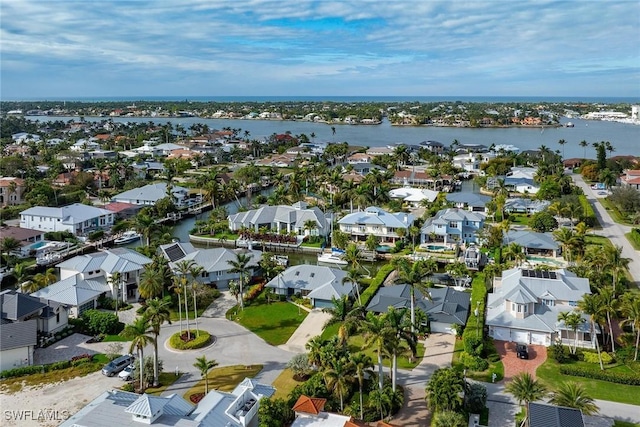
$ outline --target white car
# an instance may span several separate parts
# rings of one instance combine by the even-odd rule
[[[121,371],[118,375],[118,377],[124,381],[128,381],[132,379],[133,379],[134,364],[130,364]]]

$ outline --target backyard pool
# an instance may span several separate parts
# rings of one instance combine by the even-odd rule
[[[558,260],[551,258],[542,257],[536,256],[527,256],[527,260],[534,263],[550,264],[559,267],[564,267],[566,263],[562,260]]]
[[[437,245],[427,245],[427,247],[426,248],[431,251],[443,251],[449,249],[445,246]]]

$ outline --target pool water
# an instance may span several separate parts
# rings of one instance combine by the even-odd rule
[[[443,251],[447,249],[447,247],[446,246],[434,245],[427,245],[427,249],[433,251]]]
[[[532,261],[539,263],[543,263],[556,265],[557,266],[562,267],[565,265],[564,261],[549,258],[534,256],[527,256],[527,260]]]

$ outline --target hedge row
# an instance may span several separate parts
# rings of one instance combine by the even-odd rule
[[[26,366],[7,370],[0,372],[0,378],[9,378],[25,376],[44,372],[48,372],[67,368],[72,365],[71,361],[61,361],[46,365],[38,365]]]
[[[576,376],[599,380],[628,385],[640,385],[640,375],[606,371],[570,366],[560,366],[560,374],[567,375]]]
[[[636,248],[640,248],[640,229],[638,228],[633,228],[629,234],[628,235],[630,239]]]
[[[371,284],[361,293],[361,297],[362,305],[366,307],[385,280],[394,269],[393,265],[388,264],[381,267],[378,271],[375,277],[371,280]]]
[[[583,210],[583,216],[579,219],[583,222],[589,227],[599,226],[599,223],[597,219],[592,205],[590,204],[585,195],[579,195],[578,198],[580,202],[581,206]]]

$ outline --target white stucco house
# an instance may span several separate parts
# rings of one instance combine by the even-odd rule
[[[439,192],[437,191],[424,188],[416,188],[408,186],[403,186],[403,187],[390,190],[389,193],[389,197],[393,199],[400,199],[414,207],[419,207],[424,201],[431,203],[438,197]]]
[[[114,222],[114,214],[110,211],[104,209],[77,203],[59,208],[52,207],[36,206],[20,212],[20,227],[48,232],[68,231],[77,236],[82,236],[90,232],[100,229],[110,229]]]
[[[236,231],[247,228],[259,233],[261,228],[265,228],[271,232],[276,233],[294,233],[297,235],[306,235],[325,236],[329,234],[330,224],[329,220],[321,210],[317,207],[309,207],[307,203],[300,201],[290,206],[278,205],[280,206],[264,206],[260,208],[234,214],[228,217],[230,230]],[[311,221],[315,223],[315,228],[310,230],[305,228],[306,221]]]
[[[490,336],[497,340],[544,345],[549,347],[559,338],[565,345],[574,345],[573,331],[557,319],[560,313],[576,310],[577,305],[584,295],[591,293],[588,279],[578,277],[572,272],[562,269],[551,271],[516,268],[502,271],[502,276],[494,280],[494,291],[488,294],[486,321]],[[592,331],[587,316],[583,315],[584,322],[579,327],[577,333],[577,346],[594,349],[596,336],[599,330]]]
[[[378,207],[372,206],[362,211],[351,213],[346,215],[338,221],[339,230],[350,235],[351,240],[358,241],[364,241],[370,235],[374,235],[380,238],[380,242],[389,242],[393,243],[400,238],[398,230],[403,229],[406,236],[409,227],[413,225],[415,218],[413,214],[401,212],[397,213],[390,213]]]
[[[163,182],[160,183],[150,184],[123,192],[113,196],[111,200],[115,202],[127,203],[142,206],[153,206],[161,199],[168,197],[167,183]],[[173,201],[176,207],[183,207],[189,205],[189,189],[175,185],[171,187],[171,193],[173,197]]]

